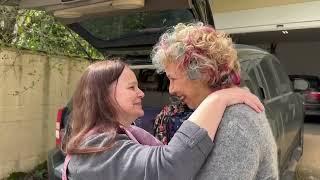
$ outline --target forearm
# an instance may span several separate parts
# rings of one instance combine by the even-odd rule
[[[121,166],[113,165],[114,170],[109,170],[117,172],[120,168],[123,179],[141,179],[164,180],[172,179],[177,180],[187,180],[195,176],[211,151],[213,147],[213,143],[206,130],[201,128],[197,125],[189,121],[185,121],[173,137],[168,145],[158,146],[150,146],[138,144],[130,140],[125,140],[120,146],[116,147],[115,151],[112,156],[116,158],[115,163]],[[102,161],[100,157],[100,161],[105,162],[111,159]],[[110,153],[106,153],[106,156],[110,156]],[[129,172],[134,172],[133,174]]]
[[[205,130],[200,128],[196,125],[191,122],[185,121],[176,133],[170,142],[167,146],[151,148],[149,156],[146,167],[149,167],[146,172],[148,177],[159,180],[164,179],[168,179],[185,180],[195,176],[204,162],[210,152],[211,152],[213,145],[212,141]]]

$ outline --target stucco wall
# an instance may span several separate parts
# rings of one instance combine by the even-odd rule
[[[72,94],[76,84],[83,70],[89,63],[82,59],[72,58],[68,57],[50,56],[43,54],[37,54],[27,51],[19,51],[12,49],[0,48],[0,145],[0,179],[16,171],[27,171],[46,159],[47,151],[55,146],[55,119],[58,108],[65,104]]]

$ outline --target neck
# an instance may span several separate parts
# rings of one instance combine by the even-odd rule
[[[193,109],[196,109],[201,103],[205,98],[213,92],[215,92],[210,89],[207,89],[207,90],[200,92],[197,100],[196,107]]]
[[[201,93],[202,96],[200,96],[199,100],[196,107],[197,108],[206,97],[212,93],[216,92],[217,91],[222,89],[216,89],[210,88],[212,89],[208,89],[208,90]],[[229,88],[237,87],[239,86],[233,85],[230,87]]]
[[[129,127],[135,120],[135,118],[133,118],[121,116],[118,118],[118,121],[121,125],[125,127]]]

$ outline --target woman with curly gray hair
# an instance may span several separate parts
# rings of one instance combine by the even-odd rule
[[[154,64],[159,72],[165,72],[170,81],[169,93],[178,97],[192,109],[196,109],[210,94],[222,90],[240,88],[240,65],[237,57],[237,53],[230,37],[221,32],[218,32],[213,28],[200,22],[191,24],[179,24],[170,29],[161,36],[159,41],[155,46],[152,52],[151,57]],[[243,179],[247,180],[254,179],[278,179],[277,150],[276,144],[269,124],[264,112],[260,113],[255,111],[247,105],[248,103],[245,99],[244,104],[240,104],[228,107],[224,113],[223,118],[215,139],[215,145],[205,163],[198,174],[196,179]]]

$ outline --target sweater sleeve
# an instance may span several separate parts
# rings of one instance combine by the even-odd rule
[[[170,179],[179,180],[187,180],[193,178],[196,174],[212,149],[213,143],[206,130],[201,128],[197,125],[190,121],[185,121],[176,133],[168,145],[160,146],[150,146],[138,144],[135,143],[131,140],[124,138],[117,140],[117,142],[111,150],[97,155],[84,156],[73,158],[69,167],[73,175],[74,179],[96,179],[110,179],[125,180],[129,179],[138,180],[166,180]]]
[[[192,179],[195,175],[197,173],[207,157],[213,146],[213,142],[208,135],[206,130],[203,129],[193,123],[189,121],[185,121],[176,133],[168,145],[169,146],[156,147],[152,147],[149,149],[148,156],[150,158],[146,158],[145,172],[146,174],[145,179],[161,180],[169,179],[182,180]]]

